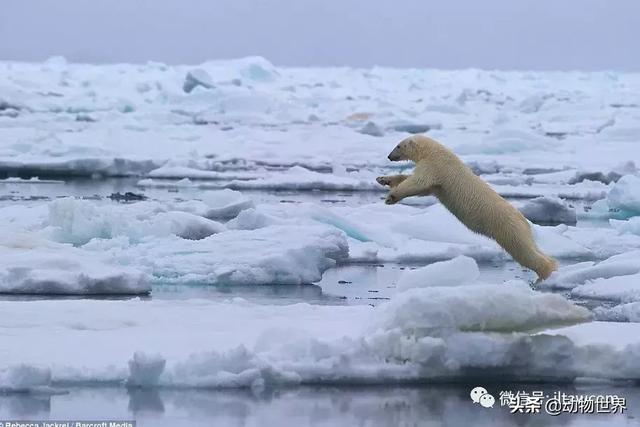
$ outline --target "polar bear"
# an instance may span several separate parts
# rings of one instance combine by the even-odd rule
[[[470,230],[493,239],[513,257],[518,263],[535,271],[539,281],[546,279],[557,267],[555,260],[541,252],[534,241],[530,225],[522,214],[493,190],[490,186],[473,173],[456,155],[439,143],[423,135],[415,135],[401,141],[391,152],[388,157],[391,161],[409,160],[415,162],[415,169],[412,175],[379,176],[377,182],[391,188],[384,203],[394,204],[406,197],[432,195],[436,196],[442,204]]]

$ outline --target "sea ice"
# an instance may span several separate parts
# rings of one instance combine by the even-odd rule
[[[599,262],[587,261],[569,265],[562,267],[539,285],[546,287],[569,289],[593,280],[614,278],[618,276],[625,277],[629,275],[633,275],[640,272],[640,251],[636,250],[622,253]]]
[[[607,197],[608,206],[612,209],[618,211],[620,215],[627,217],[631,216],[640,215],[640,177],[633,175],[625,175],[618,180],[611,189]]]
[[[576,213],[575,208],[568,207],[567,203],[556,197],[539,197],[529,201],[519,208],[523,215],[532,222],[540,224],[556,224],[561,223],[569,225],[576,225]]]
[[[406,271],[401,277],[397,284],[397,289],[401,291],[411,288],[445,286],[458,286],[473,283],[479,276],[479,269],[476,263],[472,258],[465,256],[459,256],[448,261],[436,262],[420,268]]]
[[[588,310],[574,305],[559,295],[533,291],[523,282],[505,285],[469,285],[412,289],[398,294],[389,302],[374,308],[366,306],[326,306],[299,304],[280,306],[258,305],[239,299],[220,302],[202,300],[152,301],[66,301],[0,302],[4,314],[0,321],[0,328],[8,333],[0,343],[0,373],[19,363],[27,367],[40,366],[52,380],[36,381],[56,387],[80,384],[125,384],[147,387],[256,387],[305,384],[379,384],[468,378],[500,375],[513,380],[546,381],[569,381],[584,377],[607,379],[638,379],[638,328],[629,323],[616,325],[591,322]],[[67,350],[81,335],[84,343],[70,354]],[[94,348],[101,348],[99,356],[95,356]]]
[[[598,278],[573,288],[571,294],[576,297],[596,299],[614,300],[620,302],[625,302],[640,301],[640,273],[634,274],[622,275],[606,278]]]
[[[609,307],[596,307],[594,310],[594,314],[597,320],[616,322],[633,322],[640,323],[640,302],[632,302]]]
[[[76,245],[83,245],[94,239],[111,239],[122,235],[134,242],[142,240],[149,236],[165,236],[173,234],[186,239],[198,240],[227,229],[224,225],[198,215],[187,212],[177,211],[171,211],[163,212],[163,208],[154,203],[141,203],[130,205],[98,205],[94,202],[70,198],[64,198],[53,201],[49,206],[49,214],[48,223],[50,227],[51,236],[57,241],[69,243]]]
[[[139,269],[115,263],[110,257],[95,253],[89,253],[68,245],[53,243],[32,234],[10,232],[5,229],[0,246],[0,251],[3,262],[0,271],[0,292],[16,294],[57,294],[86,295],[99,294],[106,295],[129,294],[144,294],[150,292],[151,288],[147,276]]]
[[[211,89],[215,87],[210,75],[205,70],[201,69],[195,69],[188,72],[186,76],[185,80],[183,84],[183,89],[186,93],[190,93],[196,87],[200,86],[206,89]]]

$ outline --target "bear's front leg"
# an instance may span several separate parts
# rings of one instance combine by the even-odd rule
[[[409,177],[409,175],[405,175],[399,174],[401,175],[381,176],[376,178],[376,180],[379,184],[393,188],[397,186]]]
[[[390,190],[385,200],[385,204],[395,204],[407,197],[428,194],[432,193],[433,183],[428,179],[417,177],[414,174],[405,179],[399,184]]]

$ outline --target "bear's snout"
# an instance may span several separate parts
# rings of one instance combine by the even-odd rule
[[[388,155],[388,159],[391,161],[395,161],[400,160],[400,156],[394,152],[396,151],[394,150]]]

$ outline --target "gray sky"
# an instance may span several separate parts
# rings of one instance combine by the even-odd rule
[[[173,63],[198,63],[208,59],[261,55],[279,65],[329,65],[457,68],[472,67],[491,69],[529,69],[640,70],[640,0],[276,0],[0,0],[0,59],[39,61],[54,55],[62,55],[71,61],[90,62],[144,62],[151,60]]]

